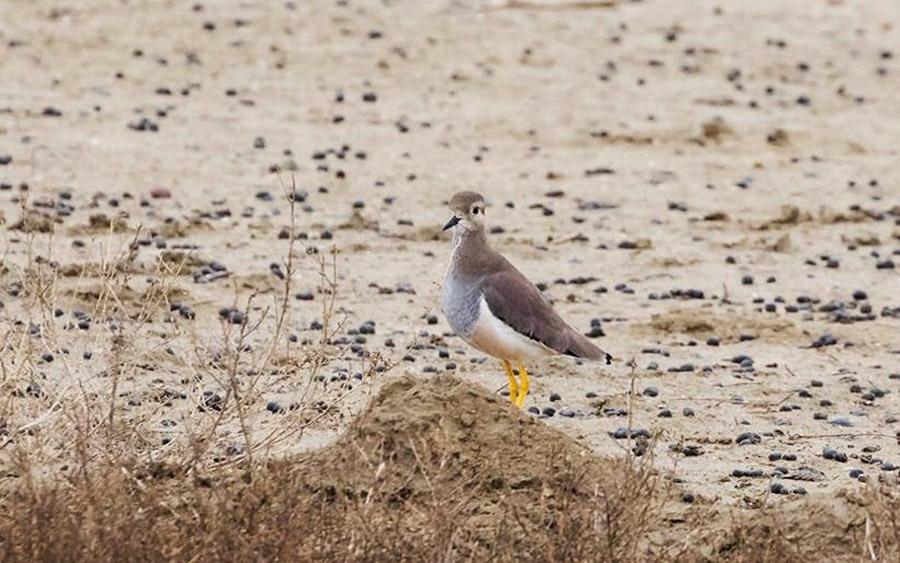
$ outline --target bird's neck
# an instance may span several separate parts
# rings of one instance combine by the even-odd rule
[[[464,246],[471,247],[481,245],[487,246],[487,239],[485,235],[484,229],[476,229],[470,230],[463,228],[454,229],[453,240],[454,248],[460,248]]]
[[[454,232],[453,241],[453,249],[451,260],[449,274],[457,276],[467,276],[469,268],[464,267],[466,264],[471,265],[478,262],[480,257],[483,257],[489,249],[489,245],[485,233],[483,229],[473,230],[468,230],[460,228]]]

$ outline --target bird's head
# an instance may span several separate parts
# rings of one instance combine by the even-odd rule
[[[462,229],[467,232],[477,232],[484,229],[484,224],[485,202],[483,196],[473,191],[464,191],[456,193],[450,200],[449,207],[453,214],[450,220],[444,225],[443,230],[447,230],[456,227],[457,230]]]

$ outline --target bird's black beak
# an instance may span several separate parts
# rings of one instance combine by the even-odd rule
[[[442,230],[445,231],[453,227],[460,222],[461,218],[455,215],[444,225],[444,226]]]

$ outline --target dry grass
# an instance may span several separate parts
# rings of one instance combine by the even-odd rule
[[[203,473],[186,464],[148,463],[133,459],[115,463],[97,462],[70,470],[64,478],[41,482],[29,478],[2,499],[0,556],[4,560],[256,560],[260,559],[399,560],[632,560],[748,561],[827,560],[897,560],[898,497],[873,491],[862,498],[843,497],[828,505],[817,502],[776,505],[752,512],[701,507],[673,519],[668,484],[650,470],[629,460],[603,460],[583,451],[576,443],[539,422],[520,416],[504,403],[452,377],[426,380],[405,378],[387,385],[338,443],[314,454],[260,463],[255,473],[234,464]]]
[[[91,463],[68,472],[63,479],[40,483],[30,478],[4,499],[0,527],[3,560],[229,559],[452,560],[469,558],[563,560],[632,560],[647,548],[643,539],[658,522],[662,498],[657,475],[627,462],[597,459],[557,431],[513,411],[507,404],[454,378],[437,378],[430,381],[405,378],[388,385],[335,445],[304,457],[263,463],[251,474],[248,464],[202,473],[187,464],[145,463],[136,460]]]

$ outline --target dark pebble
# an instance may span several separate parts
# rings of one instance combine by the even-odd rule
[[[841,416],[834,416],[829,422],[834,425],[844,427],[852,427],[853,425],[852,421],[851,421],[845,417]]]
[[[133,122],[129,123],[126,127],[135,131],[144,132],[148,131],[153,132],[158,132],[159,128],[158,124],[146,118],[141,118],[140,120]]]
[[[817,348],[836,345],[837,343],[837,338],[829,334],[825,334],[821,336],[815,341],[809,345],[813,348]]]
[[[610,435],[615,439],[625,439],[629,437],[629,429],[622,427],[620,427]],[[650,432],[645,429],[632,429],[630,432],[630,438],[637,438],[641,437],[648,438],[650,437]]]
[[[224,401],[220,395],[211,391],[204,391],[203,393],[200,410],[210,409],[208,410],[222,411]]]
[[[743,445],[756,444],[760,443],[762,439],[760,435],[756,433],[750,432],[744,432],[737,436],[736,441],[737,445]]]
[[[584,334],[589,338],[596,338],[605,336],[605,332],[603,330],[600,326],[592,326],[590,330]]]

